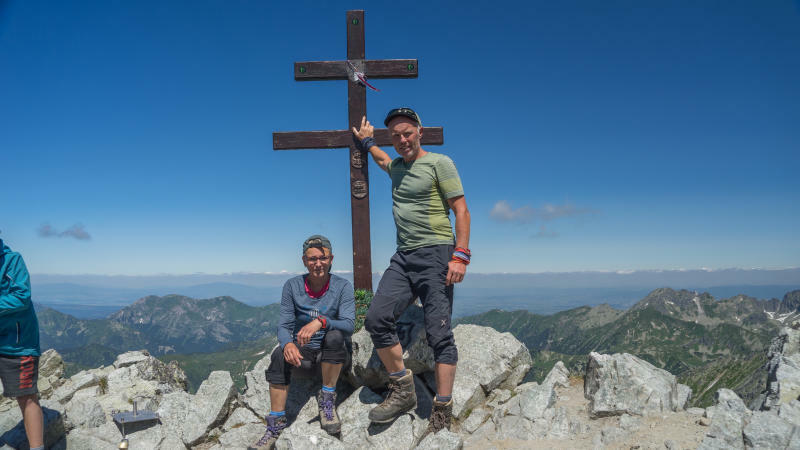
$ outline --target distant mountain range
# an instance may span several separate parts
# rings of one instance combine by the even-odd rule
[[[528,380],[540,380],[558,360],[563,360],[572,371],[580,372],[590,351],[608,353],[629,352],[679,376],[696,394],[694,405],[710,404],[715,387],[730,387],[748,401],[764,387],[760,367],[764,365],[767,345],[782,326],[800,318],[800,290],[788,292],[781,299],[761,300],[743,295],[717,300],[708,293],[659,287],[625,310],[606,305],[578,307],[550,315],[535,314],[527,311],[494,310],[462,318],[458,322],[490,326],[502,332],[511,332],[529,348],[534,361]],[[116,355],[128,350],[145,349],[164,360],[177,359],[192,380],[203,380],[211,370],[227,369],[235,375],[248,369],[274,345],[280,305],[250,306],[226,296],[200,300],[178,295],[144,297],[104,319],[79,319],[50,308],[38,308],[42,349],[54,348],[63,354],[69,372],[110,364]],[[483,301],[492,304],[490,295]]]
[[[550,273],[470,273],[457,288],[453,315],[457,317],[481,313],[500,305],[507,309],[523,309],[543,314],[549,314],[585,305],[592,306],[606,303],[618,309],[627,309],[654,289],[664,286],[680,286],[708,293],[720,299],[742,294],[757,298],[779,297],[789,290],[800,289],[800,269],[762,270],[725,269],[721,270],[668,270],[603,272],[597,271]],[[34,302],[82,318],[101,319],[131,304],[137,299],[151,295],[164,296],[173,294],[196,298],[229,296],[252,306],[262,306],[278,302],[283,283],[296,273],[251,273],[130,276],[36,274],[32,276]],[[380,273],[374,273],[373,286],[379,285]],[[353,279],[350,272],[337,272],[343,277]]]
[[[546,316],[523,311],[494,310],[460,319],[458,323],[469,323],[490,326],[502,332],[509,331],[526,344],[534,360],[534,367],[528,379],[541,379],[558,360],[563,360],[573,371],[580,371],[590,351],[605,353],[628,352],[642,358],[681,377],[695,392],[694,405],[708,405],[715,390],[711,386],[732,388],[746,400],[752,399],[765,385],[760,368],[766,361],[766,348],[781,326],[800,317],[800,290],[789,292],[780,300],[760,300],[742,295],[718,301],[708,294],[685,290],[676,291],[666,287],[654,291],[626,311],[617,310],[605,305],[594,307],[581,307]]]
[[[50,308],[40,308],[37,312],[40,328],[41,345],[43,349],[54,348],[63,355],[70,373],[111,363],[116,355],[129,350],[146,349],[154,355],[168,355],[198,353],[209,353],[241,348],[240,343],[260,343],[271,347],[274,343],[280,304],[255,307],[239,302],[230,297],[221,297],[199,300],[177,295],[163,297],[149,296],[141,299],[104,319],[79,319]]]

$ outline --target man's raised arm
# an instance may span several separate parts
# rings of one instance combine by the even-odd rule
[[[384,170],[388,172],[388,166],[392,159],[389,155],[378,147],[373,139],[374,133],[374,127],[367,121],[365,115],[362,119],[361,127],[357,131],[354,126],[352,130],[355,136],[359,141],[362,147],[366,147],[376,164]]]

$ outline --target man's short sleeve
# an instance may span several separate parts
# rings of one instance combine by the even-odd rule
[[[449,157],[442,155],[436,162],[435,166],[440,193],[445,199],[449,199],[464,195],[464,193],[460,178],[454,163]]]

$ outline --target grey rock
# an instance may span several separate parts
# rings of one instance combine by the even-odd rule
[[[546,409],[554,407],[556,400],[556,393],[551,385],[541,385],[524,391],[520,393],[514,398],[519,404],[520,415],[529,420],[535,420],[543,417]],[[513,400],[507,404],[513,404]]]
[[[76,392],[64,407],[64,421],[66,429],[70,430],[78,427],[89,428],[99,427],[106,422],[106,415],[97,399],[97,388],[88,388]]]
[[[92,373],[85,370],[74,375],[52,393],[51,398],[63,404],[65,404],[71,399],[73,394],[79,390],[92,386],[98,385],[99,381],[98,377]]]
[[[606,446],[612,443],[624,438],[628,434],[626,431],[619,428],[610,426],[607,426],[602,428],[599,434],[595,436],[593,443],[597,446]]]
[[[78,428],[71,431],[67,436],[67,449],[96,449],[115,448],[124,437],[118,427],[111,422],[107,422],[99,427],[91,428]],[[125,430],[130,449],[157,449],[168,448],[162,445],[167,436],[162,426],[157,423],[128,425]],[[182,446],[177,448],[186,448]]]
[[[457,434],[445,429],[434,434],[432,433],[426,436],[419,444],[416,448],[419,450],[460,450],[463,446],[463,439]]]
[[[558,361],[550,371],[545,379],[542,383],[544,385],[550,385],[558,387],[563,387],[565,388],[569,386],[569,372],[568,370],[562,361]]]
[[[587,365],[584,386],[584,395],[589,401],[589,415],[594,418],[621,414],[625,413],[639,415],[659,414],[678,409],[678,389],[675,377],[671,374],[627,353],[610,355],[603,355],[592,351]]]
[[[269,384],[266,379],[265,372],[270,365],[272,349],[261,359],[257,362],[252,370],[245,373],[246,388],[242,396],[242,400],[248,408],[250,408],[254,413],[260,417],[264,417],[270,412],[269,388]]]
[[[715,395],[716,399],[716,405],[707,409],[706,412],[712,422],[709,430],[698,448],[703,450],[720,449],[745,449],[742,437],[743,428],[750,419],[751,413],[744,403],[733,391],[726,389],[719,389]]]
[[[748,424],[744,428],[743,433],[745,448],[750,449],[783,449],[787,448],[795,427],[773,413],[769,412],[754,412]]]
[[[222,430],[228,431],[234,428],[249,424],[257,424],[261,425],[264,423],[247,408],[240,407],[234,410],[227,419],[222,427]]]
[[[489,416],[489,412],[483,408],[479,408],[472,410],[469,415],[461,424],[461,430],[469,434],[471,434],[477,430],[486,420]]]
[[[50,447],[63,438],[65,432],[62,414],[58,411],[47,408],[42,408],[43,412],[44,432],[45,447]],[[20,414],[20,421],[7,431],[0,433],[0,442],[3,442],[13,448],[27,448],[27,437]]]
[[[768,351],[767,376],[767,390],[759,398],[760,404],[755,405],[757,409],[768,410],[775,408],[782,404],[791,402],[800,396],[800,331],[789,327],[784,327],[777,337],[773,339]]]
[[[494,389],[487,397],[486,402],[486,406],[494,409],[507,402],[515,393],[511,391],[504,389]]]
[[[367,447],[380,449],[411,448],[421,438],[427,427],[427,421],[418,416],[414,411],[404,414],[390,424],[378,425],[371,425],[368,416],[370,409],[382,401],[382,397],[366,387],[361,387],[352,394],[339,406],[338,411],[342,423],[341,436],[341,442],[348,448],[363,448]],[[318,428],[318,424],[313,424]]]
[[[146,360],[150,357],[150,353],[145,350],[141,350],[137,351],[131,351],[118,355],[113,365],[117,369],[133,365]]]
[[[568,413],[567,409],[561,406],[556,406],[554,416],[549,421],[549,428],[547,432],[546,437],[554,439],[569,439],[575,436],[589,432],[589,426],[582,421],[580,417]]]
[[[703,416],[705,413],[705,409],[703,408],[691,407],[686,409],[686,413],[697,416]]]
[[[800,427],[800,400],[794,400],[791,402],[782,404],[779,411],[778,415],[783,419],[789,423],[795,426]]]
[[[338,440],[319,428],[319,426],[309,424],[302,422],[295,422],[291,427],[284,430],[281,434],[274,447],[279,450],[300,449],[307,449],[312,448],[323,449],[344,450],[346,447]]]
[[[64,363],[60,353],[50,348],[41,354],[39,362],[39,372],[38,385],[39,393],[41,398],[46,398],[65,381],[62,377],[64,372]]]
[[[664,441],[664,447],[668,450],[678,450],[679,448],[675,441],[669,439]]]
[[[493,329],[479,326],[462,324],[457,326],[453,331],[459,351],[459,361],[453,391],[454,406],[453,411],[454,417],[463,418],[465,411],[477,408],[484,402],[486,394],[497,388],[512,389],[520,382],[529,369],[532,361],[527,348],[510,333],[500,333]]]
[[[493,421],[490,420],[485,422],[467,438],[464,441],[464,447],[469,448],[485,448],[490,441],[496,434],[496,427]]]
[[[676,406],[676,410],[685,410],[687,407],[692,397],[692,391],[690,387],[686,385],[682,384],[677,384],[678,393],[678,397]]]
[[[203,382],[194,396],[184,392],[176,392],[165,395],[159,407],[158,412],[165,427],[173,434],[180,437],[186,445],[195,445],[202,441],[209,431],[221,424],[227,415],[231,401],[234,395],[235,388],[229,373],[225,371],[215,371],[210,374],[208,379]]]
[[[227,431],[219,436],[218,441],[223,449],[232,450],[245,450],[259,440],[265,431],[265,426],[260,423],[245,423]]]

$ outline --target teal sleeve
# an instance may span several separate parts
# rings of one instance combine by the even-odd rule
[[[28,271],[22,258],[17,253],[10,256],[6,272],[2,274],[8,284],[8,289],[0,294],[0,316],[11,314],[28,309],[32,307],[31,298],[30,280]]]

